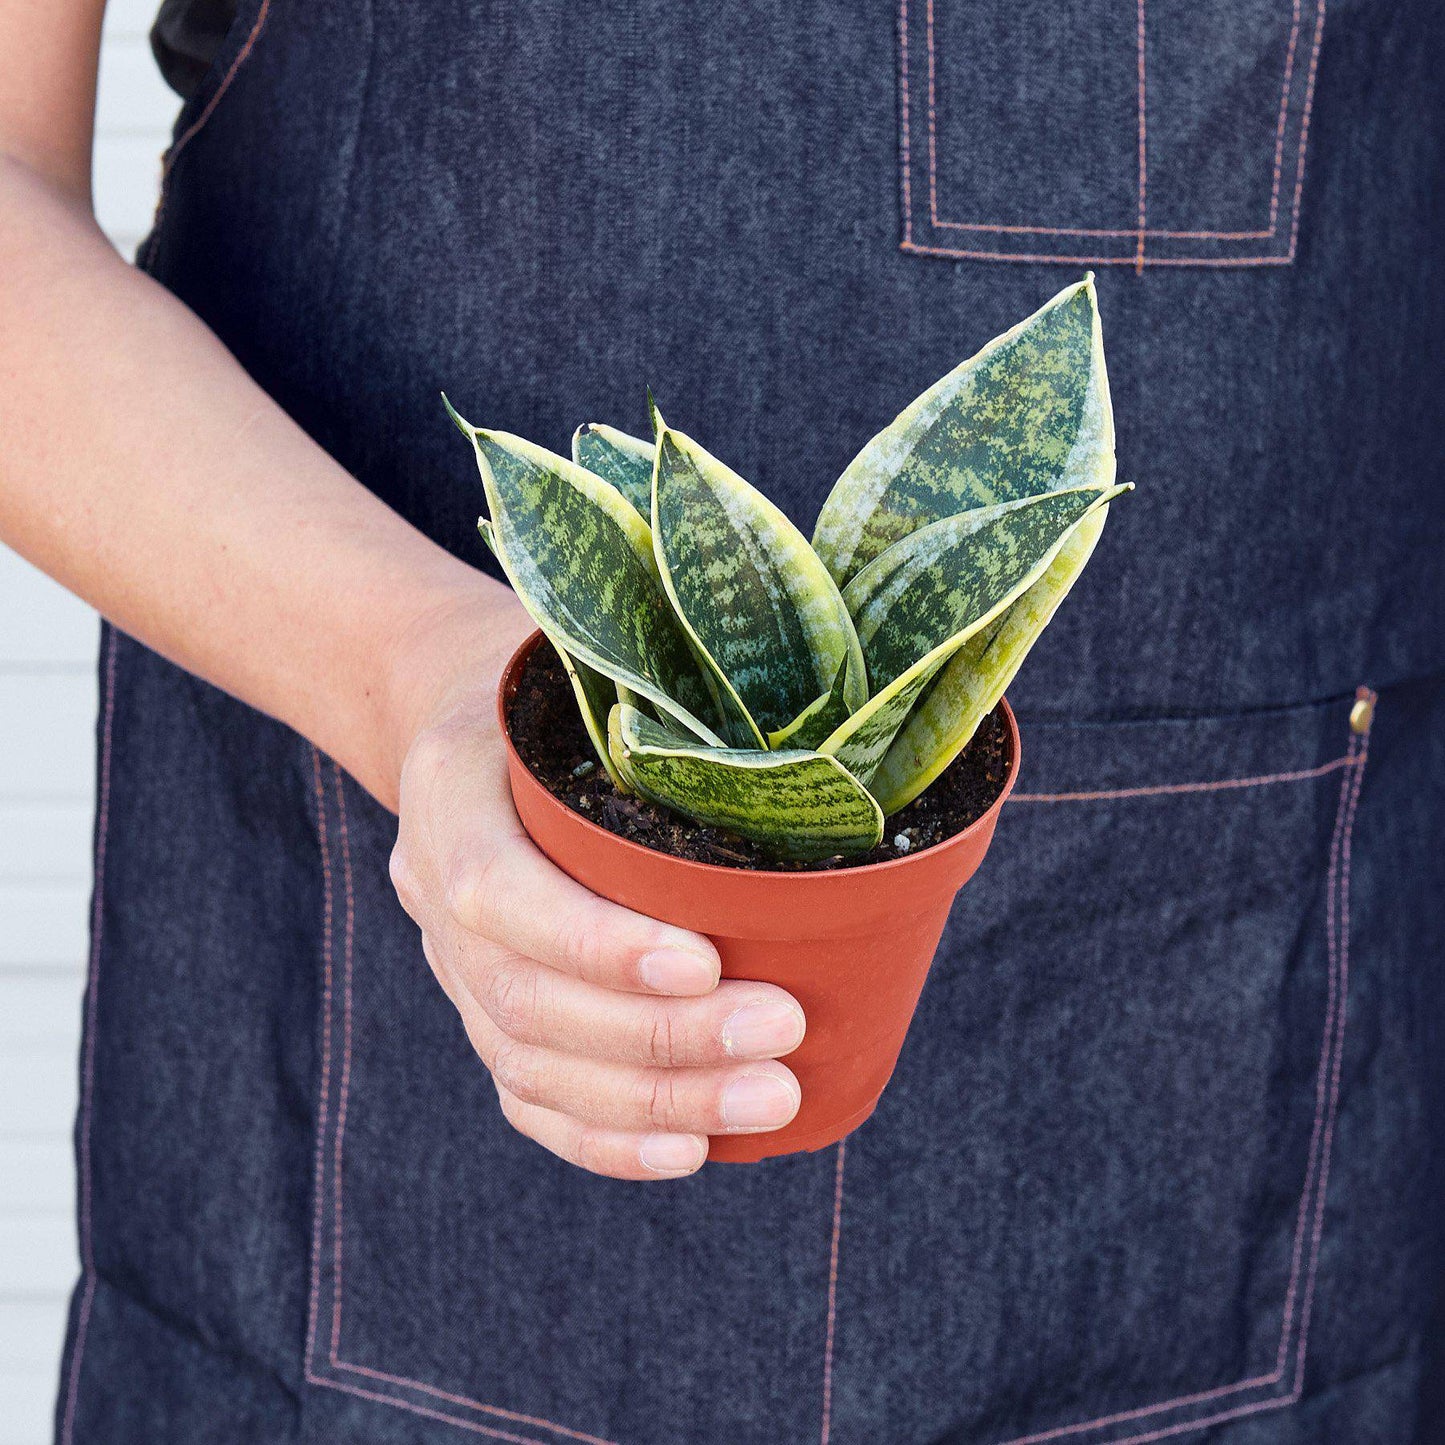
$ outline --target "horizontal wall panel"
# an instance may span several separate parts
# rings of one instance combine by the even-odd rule
[[[58,1357],[58,1351],[56,1361],[43,1370],[0,1369],[0,1399],[5,1402],[4,1412],[0,1412],[0,1445],[47,1445],[53,1437],[53,1423]]]
[[[68,1289],[75,1282],[72,1278],[67,1284],[67,1292],[57,1297],[41,1299],[0,1299],[0,1372],[26,1368],[48,1370],[58,1363],[65,1327]]]
[[[0,803],[42,799],[85,800],[93,794],[92,762],[98,687],[93,673],[0,673]]]
[[[94,806],[89,798],[48,802],[0,802],[0,884],[29,879],[88,882],[91,874],[91,847]]]
[[[153,217],[160,175],[161,157],[167,138],[163,135],[142,135],[98,136],[93,153],[93,196],[97,220],[107,233],[139,234],[148,230]]]
[[[53,1141],[69,1139],[75,1116],[78,1093],[78,1058],[74,1043],[61,1047],[18,1047],[0,1052],[0,1142],[11,1140]]]
[[[44,1139],[0,1139],[0,1233],[4,1230],[6,1216],[15,1213],[40,1214],[50,1213],[67,1219],[74,1204],[74,1157],[69,1139],[57,1137]]]
[[[78,668],[94,666],[98,649],[99,627],[97,613],[10,549],[0,545],[0,671],[13,664],[54,667],[72,665]]]
[[[70,971],[52,970],[28,971],[0,970],[0,997],[5,1001],[0,1010],[0,1059],[20,1049],[48,1048],[69,1050],[72,1056],[77,1048],[82,1009],[84,970],[78,965]]]
[[[72,1285],[79,1268],[77,1240],[73,1220],[64,1214],[7,1214],[0,1229],[0,1299],[17,1297],[47,1299],[62,1297]]]
[[[68,882],[0,882],[0,967],[17,966],[32,968],[51,966],[74,969],[85,959],[88,951],[87,910],[91,893],[88,880]]]
[[[100,63],[97,99],[96,131],[99,136],[139,135],[166,143],[180,104],[179,99],[162,78],[145,39],[135,36],[116,40],[103,48]]]
[[[52,1421],[68,1307],[68,1296],[64,1293],[45,1299],[0,1299],[0,1420],[0,1445],[44,1445],[52,1439]]]
[[[104,43],[106,47],[130,40],[145,40],[159,8],[159,0],[107,0],[104,19]]]

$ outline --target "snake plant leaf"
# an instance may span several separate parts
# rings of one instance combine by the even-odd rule
[[[569,679],[581,713],[586,731],[599,759],[619,790],[628,792],[628,786],[613,764],[606,734],[606,719],[619,694],[618,686],[602,673],[575,659],[563,648],[553,643]]]
[[[1092,273],[1062,291],[1032,316],[994,340],[915,400],[897,419],[865,445],[841,476],[821,509],[812,543],[840,585],[846,583],[885,549],[921,527],[973,508],[1079,486],[1108,487],[1114,480],[1114,426]]]
[[[1043,575],[1080,521],[1128,486],[1102,492],[1087,487],[978,508],[919,529],[876,558],[844,590],[877,692],[820,745],[820,750],[836,756],[867,785],[917,700],[945,663]]]
[[[867,696],[863,656],[849,611],[835,583],[804,537],[779,508],[686,435],[664,427],[657,444],[652,503],[653,542],[662,583],[705,665],[713,669],[720,689],[753,730],[752,745],[765,747],[765,733],[785,728],[832,687],[843,669],[842,693],[849,707],[860,706]]]
[[[609,741],[617,768],[640,795],[704,823],[722,827],[754,842],[774,857],[806,862],[868,849],[882,840],[883,814],[867,791],[832,757],[805,750],[710,749],[666,724],[657,722],[620,703],[609,716]]]
[[[848,665],[846,661],[839,668],[832,687],[816,699],[786,726],[768,734],[767,741],[769,749],[792,748],[814,748],[832,734],[851,713],[847,700]]]
[[[570,682],[589,739],[599,759],[615,784],[623,792],[629,791],[624,779],[616,772],[607,743],[605,719],[617,696],[614,684],[602,674],[571,657],[566,650],[549,637],[549,641],[557,653]]]
[[[549,641],[558,655],[571,684],[586,731],[599,759],[617,786],[626,792],[626,784],[616,772],[608,750],[605,721],[621,690],[602,674],[571,657],[555,638],[548,636]],[[493,528],[489,518],[480,518],[478,529],[488,547],[500,562]]]
[[[944,519],[914,533],[889,549],[850,582],[844,595],[855,621],[870,675],[880,686],[898,677],[917,660],[967,626],[983,625],[1039,575],[1073,527],[1107,498],[1092,488],[1080,488],[982,507]]]
[[[575,660],[634,690],[704,740],[718,746],[722,741],[705,719],[710,715],[708,689],[686,638],[672,612],[656,572],[649,527],[615,488],[578,465],[514,436],[471,427],[447,403],[454,420],[472,442],[491,513],[491,543],[518,596],[543,631]]]
[[[615,486],[644,519],[649,518],[654,451],[654,445],[602,424],[583,424],[574,434],[572,442],[573,460]]]
[[[941,670],[932,688],[914,708],[870,780],[870,789],[886,813],[896,812],[922,793],[969,743],[981,722],[996,706],[1034,644],[1078,578],[1096,546],[1109,510],[1106,504],[1086,516],[1063,545],[1046,572],[993,622],[973,635]]]

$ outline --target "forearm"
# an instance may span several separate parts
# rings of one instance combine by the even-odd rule
[[[429,660],[407,650],[446,647],[488,658],[524,628],[508,590],[448,555],[368,493],[306,436],[249,378],[210,331],[176,299],[117,257],[81,205],[17,162],[0,163],[0,536],[127,631],[169,658],[300,731],[334,756],[391,807],[411,723],[432,703]]]

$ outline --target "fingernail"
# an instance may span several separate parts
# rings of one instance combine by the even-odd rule
[[[804,1036],[805,1020],[801,1010],[791,1003],[767,1002],[744,1006],[733,1013],[725,1022],[723,1028],[723,1046],[730,1056],[740,1058],[764,1058],[782,1055],[797,1047]]]
[[[706,1142],[694,1136],[662,1134],[646,1136],[640,1145],[639,1156],[643,1166],[654,1173],[665,1174],[691,1173],[701,1166],[706,1156]]]
[[[655,992],[667,994],[694,995],[709,991],[717,981],[717,969],[715,964],[698,954],[683,950],[669,948],[648,953],[639,962],[639,975],[645,987]]]
[[[795,1114],[799,1101],[797,1091],[781,1079],[771,1075],[755,1074],[741,1077],[728,1086],[724,1094],[722,1111],[724,1122],[728,1128],[738,1130],[775,1128],[788,1122]]]

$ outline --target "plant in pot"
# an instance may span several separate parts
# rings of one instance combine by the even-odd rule
[[[727,976],[772,981],[797,996],[809,1020],[806,1040],[789,1059],[803,1090],[795,1121],[772,1134],[714,1138],[709,1158],[742,1161],[818,1148],[842,1138],[870,1115],[892,1072],[954,896],[981,862],[1019,763],[1019,738],[1002,692],[1092,554],[1115,496],[1113,426],[1093,280],[1087,276],[944,377],[863,448],[830,492],[810,542],[773,503],[651,408],[651,442],[596,424],[578,428],[570,461],[522,439],[452,418],[473,444],[489,505],[480,530],[565,671],[596,764],[530,767],[517,748],[518,705],[559,675],[534,635],[511,662],[499,698],[517,809],[533,840],[559,867],[606,898],[714,938]],[[586,792],[568,791],[567,779],[591,773]]]

